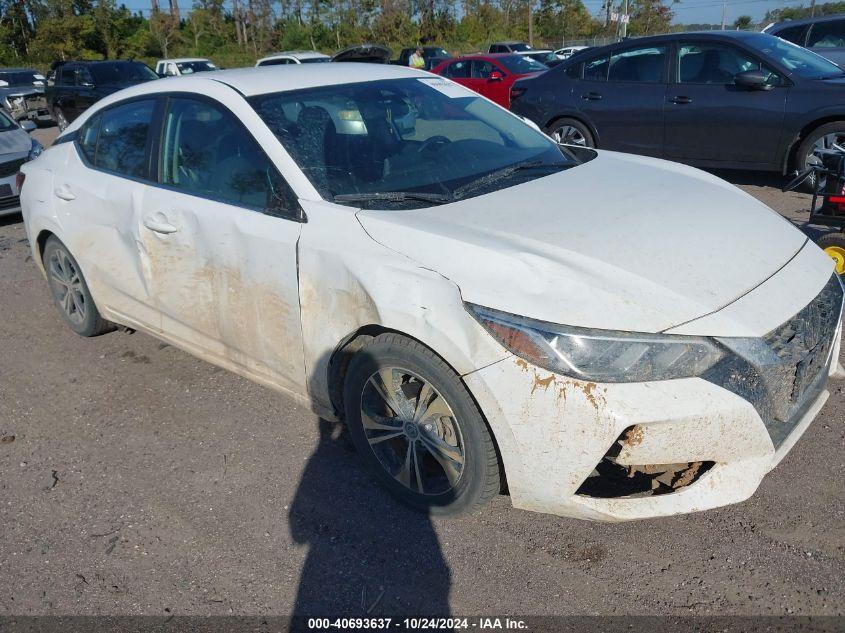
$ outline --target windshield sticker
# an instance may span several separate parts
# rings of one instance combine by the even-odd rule
[[[474,97],[478,95],[458,84],[443,78],[436,77],[430,78],[418,78],[419,81],[432,88],[451,98],[459,98]]]

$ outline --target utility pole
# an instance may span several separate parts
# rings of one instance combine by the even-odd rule
[[[722,15],[721,25],[721,29],[723,32],[726,28],[726,14],[727,0],[723,0]]]
[[[627,38],[628,14],[628,8],[629,10],[628,0],[624,0],[623,5],[623,9],[622,14],[620,17],[621,26],[620,33],[622,39]]]
[[[815,11],[815,7],[816,3],[815,0],[811,0],[811,17],[814,17]]]
[[[528,35],[529,45],[533,47],[533,33],[534,29],[533,20],[533,0],[528,0],[527,4],[528,16]]]

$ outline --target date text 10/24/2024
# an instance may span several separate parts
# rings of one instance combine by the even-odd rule
[[[309,618],[307,622],[308,631],[348,630],[398,630],[402,631],[437,630],[521,630],[525,631],[529,628],[524,620],[519,619],[492,617],[464,618],[382,618],[375,617],[371,618]]]

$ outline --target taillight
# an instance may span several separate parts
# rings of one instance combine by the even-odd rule
[[[25,180],[25,174],[22,172],[18,172],[16,175],[16,186],[19,191],[22,189],[23,184]]]
[[[512,87],[510,91],[510,96],[511,100],[512,100],[519,97],[525,93],[526,89],[524,88],[516,87]]]

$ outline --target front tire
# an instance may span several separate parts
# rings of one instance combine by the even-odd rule
[[[821,126],[812,131],[802,142],[797,150],[794,167],[795,171],[799,173],[808,168],[808,162],[815,149],[820,148],[845,150],[845,121],[836,121]],[[815,190],[817,174],[810,174],[800,186],[803,191],[811,193]]]
[[[92,298],[86,282],[78,264],[64,244],[54,236],[50,236],[46,242],[42,258],[53,300],[65,322],[73,331],[82,336],[88,337],[97,336],[115,329],[115,325],[102,318]]]
[[[435,515],[454,515],[475,510],[490,501],[500,490],[499,465],[493,439],[481,414],[460,378],[443,360],[421,344],[398,334],[383,334],[375,338],[359,350],[351,360],[344,384],[345,419],[353,442],[371,474],[403,503]]]
[[[845,234],[838,232],[833,232],[824,235],[817,240],[817,245],[835,261],[835,270],[838,275],[845,275]]]
[[[574,145],[591,148],[595,148],[595,141],[591,132],[584,124],[577,120],[569,118],[563,118],[554,122],[549,128],[547,133],[556,143]]]

